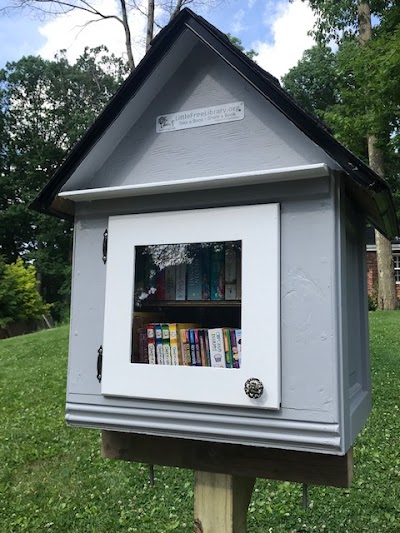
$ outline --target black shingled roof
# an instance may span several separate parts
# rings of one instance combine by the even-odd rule
[[[121,112],[129,101],[136,93],[182,33],[187,29],[193,32],[201,41],[218,55],[305,134],[339,164],[350,178],[357,197],[364,197],[363,204],[372,223],[389,238],[393,238],[399,231],[392,197],[388,183],[335,139],[324,125],[316,118],[298,106],[296,102],[281,87],[278,80],[264,70],[233,45],[225,35],[200,16],[185,8],[153,39],[151,48],[136,68],[123,84],[97,119],[68,155],[62,164],[34,201],[31,207],[36,210],[60,216],[60,212],[52,204],[59,191],[113,121]]]

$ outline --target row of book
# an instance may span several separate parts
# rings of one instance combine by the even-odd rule
[[[143,265],[137,271],[142,279],[137,279],[136,284],[139,288],[143,299],[162,301],[200,300],[241,300],[241,250],[235,241],[225,243],[213,243],[204,246],[188,245],[187,259],[178,264],[168,265],[163,268],[155,267],[149,254],[142,256]]]
[[[241,330],[232,328],[216,328],[208,329],[202,328],[197,324],[169,323],[152,323],[138,329],[139,343],[138,342],[139,353],[136,362],[149,364],[197,366],[221,368],[240,368],[241,358]]]

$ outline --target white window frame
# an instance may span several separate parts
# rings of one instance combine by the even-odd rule
[[[105,395],[174,401],[273,409],[279,409],[281,400],[280,329],[280,227],[279,204],[257,205],[119,216],[109,217],[104,333],[103,346],[103,366],[101,392]],[[237,241],[242,240],[242,364],[240,369],[224,369],[216,368],[136,364],[131,362],[131,333],[134,281],[134,268],[135,246],[207,242]],[[260,399],[251,399],[244,393],[244,384],[250,378],[259,378],[264,386],[264,392]]]
[[[394,272],[395,276],[395,280],[396,284],[400,284],[400,251],[398,252],[393,252]]]

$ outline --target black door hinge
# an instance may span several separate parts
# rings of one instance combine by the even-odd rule
[[[101,345],[98,350],[97,367],[97,378],[99,382],[101,382],[102,376],[102,367],[103,353],[103,349],[102,345]]]
[[[103,234],[103,252],[102,259],[104,264],[106,264],[107,260],[108,241],[108,230],[106,229]]]

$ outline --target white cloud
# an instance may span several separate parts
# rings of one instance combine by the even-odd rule
[[[114,19],[101,20],[87,24],[93,17],[80,10],[74,10],[64,15],[60,15],[46,22],[39,28],[39,32],[47,39],[46,44],[36,52],[46,59],[53,59],[55,53],[62,49],[66,49],[68,59],[73,62],[81,55],[85,46],[92,47],[104,45],[117,56],[127,57],[125,45],[125,37],[122,24]],[[145,18],[136,12],[130,15],[130,22],[135,61],[139,61],[144,53]],[[108,15],[119,15],[116,0],[95,0],[95,5],[99,11]]]
[[[239,33],[248,28],[243,24],[243,20],[245,15],[245,10],[241,9],[235,13],[233,17],[233,20],[231,26],[231,30],[234,35]]]
[[[274,12],[273,19],[271,20],[269,8],[271,7],[268,0],[264,17],[266,26],[272,26],[273,43],[265,42],[259,40],[253,43],[252,47],[258,52],[257,63],[263,68],[278,78],[281,78],[291,68],[296,65],[305,50],[313,46],[314,42],[313,38],[306,34],[312,29],[315,21],[314,15],[308,3],[304,3],[300,0],[296,0],[292,3],[289,3],[285,0],[274,6]]]
[[[257,0],[248,0],[248,8],[251,9],[253,8]]]

